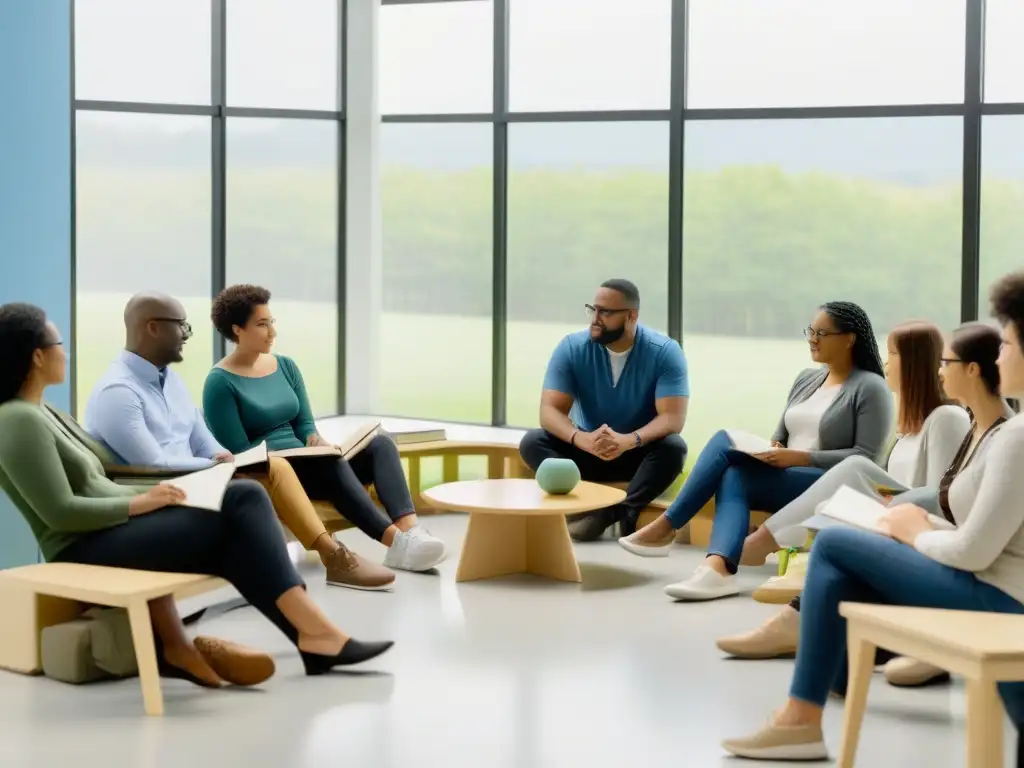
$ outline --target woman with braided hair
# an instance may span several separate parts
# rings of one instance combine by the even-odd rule
[[[856,454],[877,461],[892,428],[893,405],[873,329],[865,312],[852,302],[831,302],[823,304],[805,332],[812,360],[822,367],[805,370],[795,380],[769,449],[751,453],[737,448],[734,434],[721,430],[704,447],[676,500],[661,517],[630,536],[619,539],[620,545],[631,553],[644,557],[668,556],[674,532],[686,524],[714,497],[715,515],[708,556],[689,579],[666,587],[664,592],[676,600],[709,600],[738,594],[734,576],[741,557],[752,508],[776,512],[802,494],[831,467]]]

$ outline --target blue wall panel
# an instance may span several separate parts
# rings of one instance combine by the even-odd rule
[[[42,306],[59,328],[70,347],[72,302],[71,195],[71,0],[0,0],[0,303],[23,300]],[[37,549],[25,523],[6,497],[0,493],[0,568],[38,561]],[[70,405],[70,388],[67,384],[48,392],[48,399],[66,410]]]

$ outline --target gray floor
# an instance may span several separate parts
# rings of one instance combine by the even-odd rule
[[[302,563],[313,594],[342,627],[361,638],[395,638],[396,649],[361,672],[307,680],[286,642],[250,608],[200,623],[200,631],[251,643],[276,654],[279,674],[260,690],[204,691],[173,680],[165,684],[167,716],[159,720],[143,716],[137,680],[78,687],[0,672],[0,766],[131,766],[141,768],[204,768],[208,766],[284,766],[536,768],[583,766],[697,767],[740,764],[722,756],[718,740],[755,729],[786,694],[792,661],[742,662],[724,660],[713,645],[715,635],[748,628],[776,610],[743,597],[698,605],[672,604],[660,587],[690,572],[700,558],[697,550],[681,547],[668,560],[639,560],[609,541],[576,547],[584,574],[583,586],[516,578],[455,584],[456,556],[441,566],[439,575],[401,574],[394,593],[368,594],[324,586],[319,566]],[[924,691],[897,691],[875,676],[858,764],[868,766],[963,766],[963,697],[960,685]],[[430,518],[429,526],[456,550],[465,531],[464,516]],[[826,733],[833,751],[838,745],[842,704],[832,704],[826,716]],[[359,552],[381,558],[382,548],[354,531],[343,536]],[[744,586],[752,589],[770,573],[758,570],[743,575]]]

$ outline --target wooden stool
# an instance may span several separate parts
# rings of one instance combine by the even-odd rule
[[[152,572],[65,563],[48,563],[0,571],[0,603],[3,607],[4,619],[0,628],[0,667],[25,674],[41,673],[40,639],[43,628],[76,618],[89,604],[125,608],[129,616],[146,714],[156,716],[163,715],[164,707],[148,601],[170,595],[182,599],[223,587],[227,583],[220,579],[201,575]]]
[[[838,768],[852,768],[874,665],[876,648],[880,646],[895,653],[926,662],[965,678],[967,697],[967,768],[1003,768],[1003,707],[996,688],[998,682],[1024,681],[1024,615],[956,611],[851,603],[841,603],[840,612],[848,621],[849,680],[844,711],[844,723]]]

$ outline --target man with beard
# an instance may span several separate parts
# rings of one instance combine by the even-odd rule
[[[633,532],[640,512],[674,482],[683,468],[687,449],[680,433],[684,425],[689,394],[686,360],[678,342],[638,323],[640,300],[638,288],[626,279],[610,279],[601,285],[592,304],[586,305],[590,329],[570,334],[559,343],[548,365],[544,381],[540,411],[540,428],[526,433],[519,447],[523,461],[535,471],[544,459],[556,457],[573,459],[585,480],[596,482],[628,482],[626,500],[614,507],[569,518],[570,533],[576,541],[595,541],[611,525],[620,521],[623,535]]]
[[[181,379],[169,367],[183,360],[183,348],[193,333],[181,302],[158,292],[135,295],[126,305],[124,317],[127,336],[125,348],[96,386],[87,405],[85,427],[120,463],[188,472],[235,459],[215,439]],[[365,590],[390,590],[396,577],[392,571],[356,555],[329,534],[289,463],[284,459],[271,457],[266,471],[257,478],[264,486],[280,519],[308,551],[316,551],[325,565],[327,584]]]

